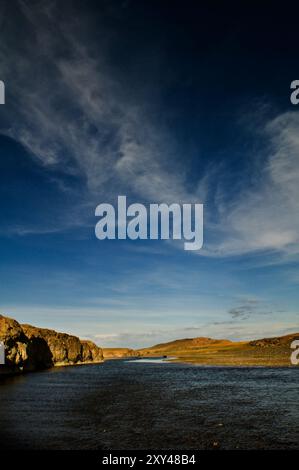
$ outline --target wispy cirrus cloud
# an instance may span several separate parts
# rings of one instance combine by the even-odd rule
[[[218,216],[214,229],[219,232],[217,243],[210,244],[208,239],[205,246],[207,254],[214,256],[240,255],[248,253],[273,251],[291,257],[299,254],[299,207],[298,203],[299,191],[299,114],[295,112],[286,112],[269,121],[259,133],[267,143],[267,147],[260,156],[260,162],[256,165],[249,184],[241,190],[233,200],[227,198],[225,194],[218,198],[217,206]]]
[[[256,138],[264,143],[260,159],[257,155],[247,156],[254,161],[249,185],[240,188],[239,182],[233,182],[237,189],[232,194],[223,183],[223,176],[226,171],[225,162],[218,168],[208,168],[195,189],[190,189],[187,174],[191,170],[178,152],[175,138],[160,117],[159,103],[155,103],[151,96],[138,89],[137,99],[125,75],[110,62],[108,34],[95,37],[90,18],[63,17],[59,12],[59,3],[41,1],[33,7],[28,1],[18,1],[18,14],[22,27],[18,33],[25,40],[16,42],[17,31],[8,11],[6,21],[3,27],[9,40],[1,41],[0,56],[4,65],[3,73],[11,91],[12,107],[6,107],[6,120],[1,126],[1,133],[10,136],[22,144],[41,165],[72,175],[78,183],[73,185],[73,191],[80,196],[80,207],[56,224],[57,230],[87,222],[86,213],[92,214],[99,199],[113,199],[120,193],[132,194],[140,200],[160,202],[207,202],[205,209],[205,231],[204,249],[199,254],[218,257],[270,252],[279,254],[278,263],[284,257],[293,257],[299,255],[299,138],[299,118],[297,112],[286,112],[267,122],[256,133]],[[21,227],[20,234],[32,233],[33,228]],[[37,233],[46,233],[48,228],[37,228]],[[64,191],[61,183],[58,190]]]
[[[92,35],[84,38],[89,25],[87,20],[61,19],[57,2],[41,2],[33,8],[25,1],[19,1],[19,12],[26,27],[30,26],[29,39],[25,37],[21,47],[16,43],[1,43],[0,53],[6,65],[5,73],[14,97],[14,113],[8,126],[1,131],[19,141],[42,165],[62,168],[67,173],[82,177],[85,183],[86,197],[105,194],[106,198],[115,196],[115,187],[128,193],[136,193],[147,200],[153,199],[158,201],[189,200],[191,196],[185,189],[183,171],[175,171],[180,164],[176,152],[175,145],[161,121],[156,121],[159,111],[150,105],[150,97],[145,96],[141,103],[135,100],[129,83],[124,82],[125,77],[119,77],[109,64],[107,45],[101,44],[100,49],[95,49]],[[38,47],[32,48],[33,40]],[[8,23],[7,28],[13,27]]]

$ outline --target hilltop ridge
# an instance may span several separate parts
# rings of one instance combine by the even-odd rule
[[[291,344],[294,340],[299,339],[299,333],[295,333],[278,337],[266,338],[249,341],[242,341],[236,342],[224,339],[215,339],[203,337],[180,339],[137,350],[142,357],[167,355],[175,357],[177,361],[206,365],[257,366],[282,366],[291,365],[290,358],[292,351]]]

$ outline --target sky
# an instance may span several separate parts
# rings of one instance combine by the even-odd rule
[[[229,7],[229,3],[158,1],[9,1],[3,0],[0,7],[0,78],[5,84],[5,104],[0,106],[0,312],[22,322],[64,331],[91,339],[103,346],[141,347],[182,337],[206,336],[236,340],[288,334],[299,330],[299,109],[290,102],[290,83],[299,77],[297,44],[299,35],[295,15],[270,7]],[[95,207],[101,203],[116,203],[118,195],[126,195],[129,203],[204,203],[204,243],[201,251],[184,251],[182,244],[169,240],[98,240],[95,235]]]

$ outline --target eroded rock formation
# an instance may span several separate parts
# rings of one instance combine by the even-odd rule
[[[57,365],[70,365],[91,362],[103,362],[103,351],[94,342],[81,340],[78,337],[54,331],[49,329],[39,328],[29,325],[20,325],[16,320],[0,315],[0,341],[4,342],[5,350],[5,364],[0,366],[0,374],[15,373],[23,371],[30,371],[48,368]]]

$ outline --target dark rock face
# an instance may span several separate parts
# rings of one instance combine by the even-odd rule
[[[73,364],[82,361],[82,345],[79,338],[52,330],[34,327],[30,325],[22,325],[23,330],[27,337],[32,341],[37,340],[35,339],[43,340],[46,342],[50,350],[52,356],[52,360],[54,364],[65,363],[69,363]]]
[[[5,365],[0,365],[0,373],[14,373],[22,371],[30,371],[48,368],[57,365],[69,365],[87,362],[103,362],[103,356],[102,349],[90,341],[81,341],[78,337],[43,328],[39,328],[29,325],[20,325],[17,321],[0,315],[0,341],[3,341],[5,346]]]

